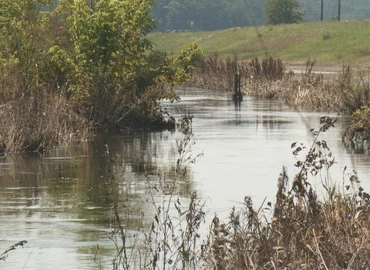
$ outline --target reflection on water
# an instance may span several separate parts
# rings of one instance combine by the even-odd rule
[[[0,160],[0,252],[21,240],[28,240],[25,248],[10,252],[6,262],[0,262],[0,269],[69,269],[99,269],[100,265],[94,262],[95,253],[99,245],[99,257],[108,270],[114,251],[113,243],[108,239],[110,212],[113,201],[106,184],[109,168],[113,172],[119,194],[119,211],[128,236],[135,234],[137,229],[145,227],[154,214],[148,192],[148,186],[155,186],[159,178],[171,180],[178,155],[175,141],[182,138],[182,133],[164,131],[160,132],[134,132],[123,135],[101,135],[92,143],[81,144],[55,150],[43,155],[35,154],[19,157],[9,157]],[[193,147],[193,154],[205,153],[188,171],[187,178],[178,183],[178,193],[185,201],[194,190],[200,198],[209,198],[207,205],[211,218],[216,211],[221,217],[226,217],[231,207],[240,205],[245,195],[251,196],[257,206],[267,197],[267,201],[273,201],[278,176],[283,166],[287,166],[289,175],[294,176],[294,159],[290,149],[291,142],[298,141],[308,145],[313,141],[309,130],[318,126],[318,120],[322,113],[297,112],[276,101],[265,101],[247,97],[239,104],[235,104],[228,94],[196,89],[183,89],[178,91],[182,99],[179,103],[164,102],[162,106],[178,118],[182,114],[189,112],[194,113],[193,130],[196,143]],[[369,156],[345,151],[341,141],[342,128],[346,120],[340,117],[336,128],[322,135],[338,160],[329,175],[321,175],[316,179],[318,187],[322,181],[342,182],[344,166],[356,170],[363,181],[362,186],[367,187]],[[104,156],[104,144],[109,145],[114,167]]]
[[[113,198],[106,185],[108,178],[108,168],[113,168],[113,172],[119,194],[120,213],[127,235],[135,234],[135,230],[144,226],[142,216],[152,218],[151,208],[144,202],[148,199],[147,188],[149,183],[158,179],[157,175],[171,170],[175,164],[176,155],[174,136],[171,132],[145,132],[116,136],[112,135],[99,137],[91,144],[78,145],[49,152],[45,155],[33,154],[23,157],[8,157],[0,161],[0,252],[23,239],[28,241],[25,248],[10,252],[5,263],[0,262],[9,269],[21,269],[25,264],[27,269],[91,269],[95,267],[99,270],[99,265],[93,261],[97,243],[104,263],[110,265],[114,252],[114,245],[108,238],[110,217]],[[195,189],[188,177],[178,186],[180,195],[186,197]],[[114,167],[104,156],[105,144],[110,145],[110,156],[113,157]]]

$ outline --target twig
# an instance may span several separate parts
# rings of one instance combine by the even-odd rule
[[[28,242],[26,240],[22,240],[6,249],[0,256],[0,260],[5,260],[5,255],[7,255],[7,253],[11,251],[16,249],[17,246],[21,246],[24,247],[22,246]]]
[[[314,235],[313,239],[318,253],[326,270],[330,270],[329,269],[326,265],[323,257],[321,252],[316,238],[317,238],[315,232],[314,228],[312,231],[313,231],[313,235]]]

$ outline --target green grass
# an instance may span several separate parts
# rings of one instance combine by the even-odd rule
[[[176,53],[187,43],[193,41],[199,44],[207,55],[211,55],[216,53],[223,58],[230,56],[237,55],[239,59],[251,59],[256,57],[261,58],[268,56],[281,58],[287,64],[304,64],[308,58],[315,59],[319,65],[332,65],[353,64],[365,66],[370,66],[370,21],[366,20],[367,21],[319,22],[271,26],[236,28],[209,32],[187,32],[165,33],[152,33],[147,37],[156,44],[156,49],[172,53]]]

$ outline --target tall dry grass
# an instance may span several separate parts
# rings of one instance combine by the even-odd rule
[[[129,246],[125,230],[122,226],[118,212],[118,206],[115,198],[112,208],[112,220],[110,237],[116,245],[117,253],[113,261],[113,269],[212,269],[216,270],[231,269],[235,270],[256,269],[369,269],[370,261],[370,195],[361,188],[359,180],[355,172],[347,172],[345,168],[341,185],[322,184],[324,193],[320,198],[311,185],[312,176],[327,173],[336,160],[325,140],[320,140],[320,135],[334,126],[337,120],[326,116],[320,118],[320,127],[312,132],[314,138],[310,147],[296,142],[292,142],[291,149],[296,159],[297,172],[291,180],[284,166],[278,178],[276,198],[273,203],[265,201],[256,209],[250,197],[245,197],[244,206],[237,210],[232,208],[228,220],[220,220],[216,215],[209,227],[209,233],[201,244],[199,230],[200,225],[205,219],[204,205],[192,194],[187,207],[182,205],[176,194],[176,181],[161,179],[149,192],[154,211],[154,217],[148,228],[142,232],[145,237],[136,237]],[[110,169],[107,185],[113,193],[114,197],[118,195]],[[185,135],[191,134],[191,118],[183,122]],[[182,166],[182,153],[187,153],[186,149],[179,150],[179,161],[175,167]],[[155,198],[157,192],[162,193],[160,203]],[[106,153],[109,160],[109,148]],[[185,176],[180,172],[179,177]]]
[[[179,184],[187,179],[188,166],[196,161],[202,154],[193,156],[192,147],[195,143],[192,131],[192,122],[193,116],[189,114],[184,114],[176,126],[183,136],[181,140],[176,141],[178,157],[174,165],[169,168],[168,173],[159,172],[154,175],[145,174],[148,188],[146,193],[148,197],[145,201],[149,203],[153,210],[153,218],[148,222],[142,220],[138,223],[142,223],[133,236],[125,229],[120,214],[120,209],[127,206],[118,204],[118,198],[123,195],[113,173],[121,167],[110,154],[108,145],[105,145],[105,155],[109,165],[105,172],[105,183],[112,200],[111,210],[110,231],[108,236],[115,246],[116,250],[112,263],[112,269],[149,269],[196,269],[200,265],[201,257],[200,228],[206,214],[204,210],[205,204],[197,196],[196,192],[192,192],[189,196],[187,204],[180,202],[179,193]],[[98,247],[94,259],[96,264],[101,264]]]
[[[28,91],[18,85],[12,89],[11,97],[3,97],[4,102],[0,106],[0,151],[2,154],[19,152],[38,151],[42,152],[48,148],[75,140],[85,140],[90,132],[90,126],[86,119],[75,112],[68,103],[62,94],[56,95],[43,90],[36,92]]]
[[[334,125],[335,121],[328,117],[322,117],[320,129],[314,132],[315,139],[306,156],[297,162],[296,166],[300,169],[291,182],[284,167],[278,179],[276,198],[274,205],[270,203],[264,204],[256,210],[250,197],[246,197],[244,201],[244,208],[238,211],[233,209],[230,214],[229,221],[224,222],[215,217],[210,227],[210,231],[203,256],[206,269],[352,269],[369,269],[370,261],[370,227],[369,223],[370,205],[370,195],[364,192],[355,173],[348,174],[345,170],[343,182],[348,181],[341,191],[337,186],[324,186],[327,192],[325,199],[318,199],[316,191],[312,189],[308,177],[318,173],[323,170],[328,170],[334,162],[328,146],[325,141],[318,140],[318,136]],[[303,149],[301,145],[293,143],[292,150],[295,157]]]
[[[196,70],[193,74],[190,84],[198,87],[217,90],[230,91],[234,91],[234,75],[239,72],[240,73],[242,82],[245,82],[249,74],[248,66],[243,63],[239,62],[236,57],[232,58],[227,58],[224,60],[218,57],[218,54],[213,56],[204,58],[199,64]]]
[[[316,62],[311,60],[307,60],[305,72],[301,74],[295,74],[292,72],[287,72],[285,66],[280,59],[266,58],[261,60],[255,59],[248,62],[238,62],[237,58],[232,59],[222,60],[216,56],[206,58],[198,68],[192,79],[192,85],[205,88],[228,91],[233,91],[234,75],[238,72],[241,76],[241,86],[243,94],[266,99],[276,99],[284,101],[287,105],[302,109],[351,113],[362,106],[370,104],[369,96],[370,91],[368,74],[363,71],[358,71],[350,67],[344,67],[341,73],[328,78],[318,72],[313,72]]]
[[[348,65],[342,67],[342,71],[337,81],[338,88],[343,101],[343,108],[347,113],[352,114],[357,110],[365,106],[370,106],[370,75],[368,71],[364,70],[358,70]]]

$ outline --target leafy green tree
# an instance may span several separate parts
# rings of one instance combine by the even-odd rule
[[[206,31],[229,28],[229,27],[262,25],[264,21],[264,5],[267,0],[157,0],[154,4],[152,12],[153,16],[157,23],[156,29],[159,31],[174,30],[201,30]]]
[[[149,126],[154,123],[163,123],[163,116],[159,107],[159,100],[164,99],[174,100],[178,98],[172,87],[190,79],[193,65],[203,54],[196,44],[190,43],[179,55],[170,56],[154,51],[146,36],[154,28],[155,23],[151,16],[151,10],[154,0],[62,0],[55,11],[52,7],[54,0],[0,0],[0,75],[0,123],[0,151],[9,148],[36,150],[68,140],[87,130],[108,130],[130,126]]]
[[[10,72],[14,72],[18,74],[19,83],[27,86],[27,89],[37,88],[39,84],[39,78],[40,72],[39,67],[42,62],[49,43],[44,34],[48,18],[47,12],[44,12],[43,7],[52,4],[53,0],[21,0],[17,1],[7,0],[1,0],[0,9],[0,33],[1,37],[0,42],[1,49],[0,56],[0,66],[2,77],[0,80],[5,81]],[[3,91],[5,90],[3,86]]]
[[[265,6],[265,11],[266,23],[274,25],[279,24],[286,24],[297,23],[302,22],[303,18],[303,14],[298,10],[300,6],[299,2],[296,0],[269,0]]]
[[[177,63],[175,59],[162,55],[164,59],[158,60],[160,54],[152,52],[152,44],[146,39],[146,35],[154,28],[155,23],[151,16],[151,8],[154,0],[100,0],[91,5],[90,1],[84,0],[63,0],[56,12],[63,22],[70,38],[70,46],[55,45],[49,49],[48,59],[51,66],[57,66],[61,75],[65,78],[63,87],[73,101],[85,103],[83,112],[86,116],[91,117],[97,128],[108,129],[118,125],[134,124],[139,125],[146,125],[158,117],[158,100],[166,98],[174,99],[175,95],[171,87],[163,87],[164,83],[171,86],[181,83],[188,78],[190,70],[185,66],[192,66],[191,62],[201,54],[198,46],[191,46],[188,52],[195,57],[189,57],[186,63]]]

